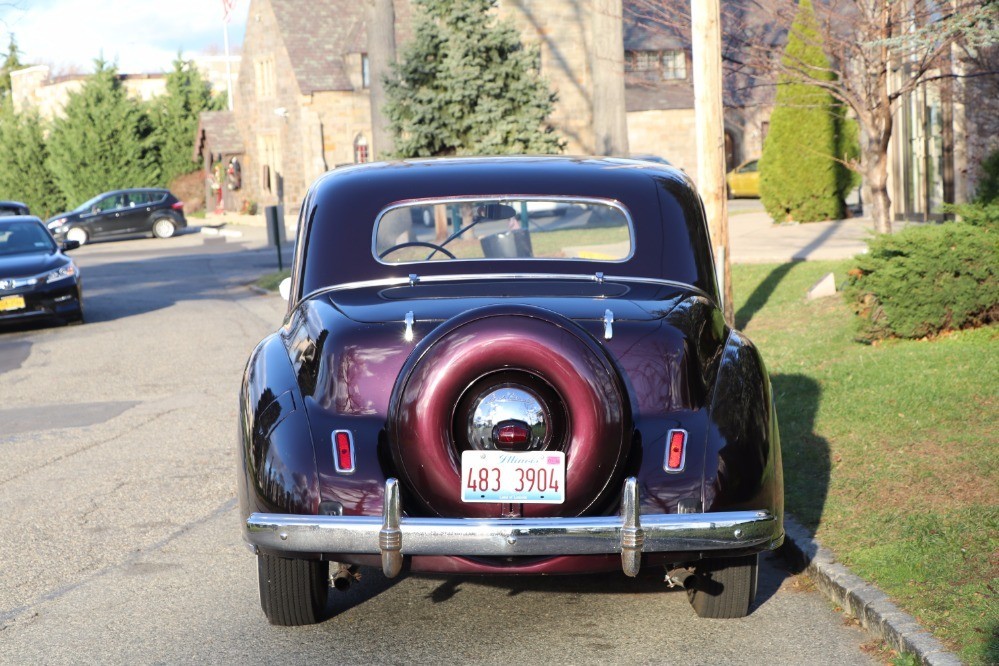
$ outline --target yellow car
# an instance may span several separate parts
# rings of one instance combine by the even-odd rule
[[[745,197],[759,198],[759,182],[758,159],[754,159],[745,162],[729,172],[726,177],[727,185],[728,198]]]

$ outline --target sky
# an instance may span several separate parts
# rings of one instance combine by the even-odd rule
[[[92,73],[94,59],[102,54],[106,60],[117,63],[121,73],[166,73],[179,50],[188,58],[199,55],[223,53],[223,0],[0,0],[0,53],[6,54],[11,33],[15,38],[24,64],[49,64],[55,73]],[[249,0],[236,0],[234,13],[228,28],[231,53],[238,53],[244,35]]]

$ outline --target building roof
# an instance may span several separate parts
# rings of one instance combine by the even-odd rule
[[[367,52],[367,39],[365,3],[358,0],[327,0],[323,3],[309,0],[270,0],[271,5],[301,93],[308,94],[320,91],[353,90],[351,82],[344,65],[344,55]],[[396,47],[403,44],[402,34],[408,33],[411,13],[408,0],[394,0],[397,28]]]
[[[309,0],[270,0],[301,94],[310,94],[317,91],[352,90],[351,84],[343,63],[343,57],[348,51],[348,42],[358,43],[356,32],[363,31],[364,3],[348,0],[332,0],[325,2],[313,2]]]
[[[244,153],[244,147],[242,139],[236,125],[234,113],[230,111],[203,111],[199,116],[199,124],[195,139],[192,158],[196,161],[200,159],[206,149],[212,153],[229,155]]]

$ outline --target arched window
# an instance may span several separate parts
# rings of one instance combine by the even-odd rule
[[[359,134],[355,139],[354,144],[354,163],[364,163],[370,161],[370,157],[368,143],[366,138],[363,134]]]

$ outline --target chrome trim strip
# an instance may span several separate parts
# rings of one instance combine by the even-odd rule
[[[635,226],[629,210],[618,200],[595,197],[563,195],[550,195],[483,194],[481,195],[445,197],[399,201],[383,208],[377,215],[373,225],[371,251],[374,258],[381,265],[392,266],[431,265],[432,261],[424,260],[401,262],[386,262],[379,257],[377,242],[377,232],[383,217],[394,210],[439,205],[450,205],[466,203],[504,202],[511,200],[515,203],[536,201],[547,202],[559,202],[600,205],[619,210],[626,220],[629,234],[629,254],[622,259],[601,260],[574,258],[541,257],[521,258],[484,257],[474,258],[459,258],[451,261],[469,262],[486,261],[588,261],[605,264],[620,264],[628,262],[634,257],[636,250],[636,239]]]
[[[782,526],[769,511],[745,511],[685,514],[639,514],[637,481],[630,476],[624,487],[621,515],[566,518],[473,519],[409,518],[403,517],[396,479],[387,480],[385,509],[382,516],[322,516],[252,513],[244,525],[244,540],[258,547],[278,552],[344,554],[381,554],[386,575],[395,570],[403,555],[486,556],[525,556],[607,554],[621,553],[624,572],[633,571],[643,552],[691,552],[752,548],[767,549],[778,546],[784,536]]]
[[[419,276],[417,284],[433,283],[454,281],[499,280],[573,280],[595,282],[595,276],[591,274],[525,273],[474,273],[467,274]],[[416,286],[411,284],[409,276],[342,283],[315,290],[303,297],[299,302],[333,292],[372,287]],[[636,283],[647,283],[678,288],[694,292],[714,303],[714,299],[710,294],[691,284],[672,280],[629,276],[604,276],[604,281]]]
[[[610,309],[606,309],[603,320],[604,324],[604,338],[607,340],[611,340],[613,336],[613,332],[614,314]]]

